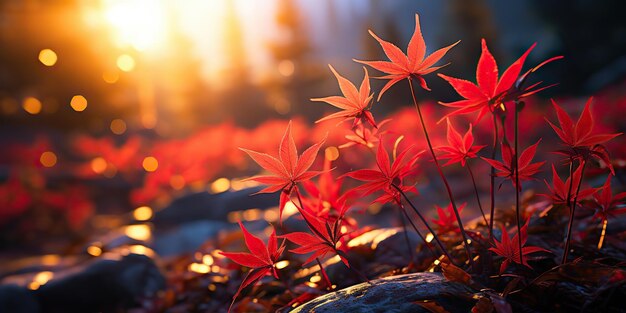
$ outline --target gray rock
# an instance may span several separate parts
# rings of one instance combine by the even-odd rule
[[[108,312],[126,309],[136,306],[139,299],[152,296],[159,290],[163,289],[165,285],[165,280],[159,270],[151,259],[143,255],[130,254],[118,260],[100,259],[82,269],[74,269],[75,273],[71,273],[59,279],[54,279],[34,292],[43,312]]]
[[[469,300],[472,292],[467,286],[445,280],[440,273],[413,273],[372,280],[373,284],[363,283],[321,296],[302,305],[290,311],[294,313],[313,312],[319,313],[352,312],[394,312],[401,313],[430,312],[415,302],[422,300],[431,300],[451,312],[469,312],[473,306],[473,302]]]

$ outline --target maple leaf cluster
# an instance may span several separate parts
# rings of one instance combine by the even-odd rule
[[[417,14],[415,29],[405,53],[395,45],[382,39],[370,30],[370,34],[381,46],[388,60],[372,61],[353,60],[386,74],[375,78],[388,80],[377,96],[371,89],[368,70],[364,67],[364,76],[359,88],[337,72],[333,66],[329,66],[338,83],[342,95],[310,99],[315,102],[324,102],[340,110],[323,117],[316,122],[331,120],[350,121],[351,125],[340,148],[369,150],[370,168],[352,169],[338,175],[327,158],[321,171],[311,170],[325,139],[314,144],[299,155],[289,123],[280,143],[277,156],[241,148],[267,173],[248,178],[267,186],[258,193],[279,192],[279,220],[282,221],[284,206],[290,202],[294,204],[302,221],[308,226],[308,232],[286,232],[279,236],[295,246],[290,252],[307,255],[304,264],[316,261],[324,271],[319,259],[331,255],[338,256],[347,267],[353,267],[348,258],[346,237],[360,226],[347,216],[353,206],[365,203],[364,198],[372,196],[371,203],[387,204],[404,209],[405,203],[412,207],[448,259],[450,255],[439,239],[439,235],[445,235],[466,246],[469,267],[474,268],[472,253],[477,255],[481,245],[502,260],[498,273],[503,274],[514,262],[531,268],[529,254],[552,252],[542,247],[526,245],[531,217],[526,217],[522,227],[519,196],[524,184],[536,178],[546,160],[535,161],[542,138],[518,152],[518,113],[524,110],[524,99],[553,85],[543,87],[538,83],[528,83],[533,73],[545,65],[562,57],[551,58],[522,73],[524,64],[534,47],[535,43],[500,75],[496,61],[488,48],[486,40],[481,40],[481,52],[476,71],[476,83],[438,73],[464,99],[440,105],[454,109],[443,117],[447,122],[446,143],[433,148],[411,82],[416,80],[423,90],[430,91],[424,77],[447,65],[436,65],[458,42],[437,50],[428,56]],[[626,212],[623,205],[626,193],[612,194],[609,176],[604,186],[597,188],[582,188],[585,168],[592,159],[601,161],[610,173],[614,173],[608,153],[603,144],[621,134],[596,134],[589,100],[576,125],[560,106],[553,102],[560,126],[548,122],[566,147],[556,152],[568,156],[570,177],[563,182],[552,163],[552,183],[546,182],[548,192],[542,195],[554,206],[571,206],[566,248],[569,244],[574,208],[579,205],[595,210],[595,217],[605,221],[610,217]],[[516,193],[517,232],[511,237],[502,221],[500,240],[493,235],[496,188],[491,187],[491,224],[482,212],[489,238],[471,246],[461,222],[461,213],[468,212],[467,203],[457,207],[438,159],[447,160],[443,165],[446,169],[456,164],[468,168],[481,212],[479,189],[468,161],[479,158],[484,161],[481,165],[492,170],[493,176],[511,182]],[[435,203],[438,219],[427,219],[411,198],[418,197],[419,167],[431,163],[419,161],[423,153],[412,141],[405,147],[401,145],[404,135],[385,130],[395,122],[389,118],[378,123],[370,110],[388,89],[405,78],[408,82],[434,163],[448,190],[450,201],[445,209]],[[282,251],[276,248],[274,231],[267,248],[260,249],[260,244],[248,245],[252,254],[223,254],[239,264],[253,268],[255,275],[250,279],[246,278],[239,290],[271,272],[277,274],[274,266]],[[474,136],[474,124],[467,125],[463,135],[452,125],[460,122],[458,115],[476,113],[476,124],[488,113],[493,116],[494,140],[490,149]],[[410,216],[404,212],[417,233],[422,236]],[[505,127],[512,119],[516,122],[513,131]],[[486,150],[490,150],[491,157],[484,156]],[[511,147],[511,133],[516,144]],[[474,233],[473,238],[482,238],[480,234]],[[432,230],[431,223],[437,226],[437,231]],[[395,142],[392,149],[388,148],[390,142]],[[319,175],[316,183],[312,180]]]

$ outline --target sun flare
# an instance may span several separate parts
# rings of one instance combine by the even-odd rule
[[[140,51],[158,48],[165,41],[167,20],[165,12],[165,4],[160,0],[109,0],[104,2],[104,16],[113,28],[117,44],[124,46],[131,46]]]

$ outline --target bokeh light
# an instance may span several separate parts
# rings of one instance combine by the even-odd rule
[[[119,81],[119,75],[118,71],[106,71],[102,74],[102,78],[106,83],[113,84]]]
[[[88,104],[87,100],[84,96],[80,95],[77,95],[73,96],[70,102],[70,105],[74,111],[78,112],[82,112],[86,109]]]
[[[42,104],[40,100],[36,98],[32,97],[26,97],[23,101],[22,106],[25,111],[31,114],[35,115],[40,113],[42,109]]]
[[[219,178],[212,183],[210,189],[212,193],[219,193],[224,192],[230,189],[230,182],[231,181],[226,178]]]
[[[40,159],[40,163],[45,167],[53,167],[57,162],[57,158],[56,154],[50,151],[46,151],[41,154]]]
[[[115,119],[111,121],[110,125],[110,129],[113,133],[117,135],[121,135],[125,133],[127,129],[127,126],[125,121],[121,119]]]
[[[133,217],[138,221],[146,221],[153,217],[153,209],[148,206],[143,206],[136,208],[133,212]]]
[[[149,157],[145,157],[142,163],[142,165],[145,171],[149,172],[153,172],[157,170],[159,165],[158,162],[158,161],[155,157],[151,156],[147,156]]]
[[[137,224],[139,225],[130,225],[125,227],[125,231],[124,232],[126,236],[135,240],[142,241],[146,241],[150,239],[151,237],[151,230],[149,226],[147,225],[141,224]]]
[[[125,72],[130,72],[134,69],[136,64],[134,58],[127,54],[123,54],[118,57],[116,63],[119,69]]]
[[[57,55],[53,50],[49,49],[44,49],[40,51],[38,58],[40,62],[46,66],[51,66],[55,65],[58,59]]]

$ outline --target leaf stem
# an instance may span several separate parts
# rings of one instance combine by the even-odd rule
[[[432,235],[440,249],[441,249],[442,253],[444,253],[448,259],[452,260],[451,256],[449,254],[443,245],[438,236],[431,227],[423,216],[419,211],[409,199],[406,194],[402,191],[402,189],[394,184],[390,185],[397,190],[399,192],[414,211],[427,228]]]
[[[518,106],[519,102],[515,100],[514,115],[514,154],[515,156],[513,161],[514,163],[515,187],[516,203],[516,221],[517,225],[519,256],[520,260],[520,264],[523,264],[522,239],[521,231],[520,210],[520,193],[521,189],[519,177],[519,165],[518,167],[519,160],[518,145],[519,113]]]
[[[400,209],[406,218],[412,226],[429,251],[430,251],[434,258],[438,258],[438,256],[431,247],[429,243],[427,242],[425,238],[421,233],[413,222],[409,215],[404,206],[400,202]]]
[[[447,180],[443,172],[436,156],[430,140],[425,122],[422,115],[421,110],[416,98],[411,77],[409,77],[408,80],[409,85],[413,101],[419,117],[422,127],[423,132],[433,159],[435,163],[438,172],[444,184],[449,198],[453,208],[462,237],[463,241],[463,245],[465,249],[470,265],[473,267],[473,261],[470,250],[469,245],[462,221],[459,214],[451,189]],[[401,194],[403,192],[400,190]]]
[[[490,241],[493,242],[493,232],[495,209],[495,168],[490,166],[490,212],[489,227]],[[497,150],[498,138],[498,131],[497,116],[495,112],[492,112],[493,118],[494,133],[493,136],[493,147],[491,157],[491,159],[495,159]]]
[[[329,279],[329,278],[319,259],[320,258],[317,258],[315,259],[320,268],[321,273],[324,280],[327,285],[329,290],[333,290],[333,286]]]
[[[414,249],[412,248],[408,234],[408,230],[407,227],[406,222],[402,213],[402,212],[399,211],[399,218],[401,222],[403,228],[405,241],[406,241],[407,247],[410,257],[410,263],[411,263],[415,260]],[[422,236],[418,231],[418,235],[423,239],[425,239]],[[425,240],[423,240],[424,244],[426,244]],[[401,211],[404,208],[400,208]]]
[[[466,166],[467,168],[472,181],[476,198],[478,206],[487,227],[489,226],[489,222],[487,220],[486,216],[482,207],[478,190],[473,172],[470,165],[468,160]],[[491,235],[491,229],[489,229],[490,237]]]
[[[575,211],[577,200],[583,180],[587,162],[586,163],[586,159],[581,159],[582,167],[581,174],[573,201],[571,202],[570,213],[570,217],[568,225],[567,235],[565,243],[565,247],[561,264],[565,264],[569,251],[574,218],[575,216]],[[573,178],[570,179],[573,180]]]

